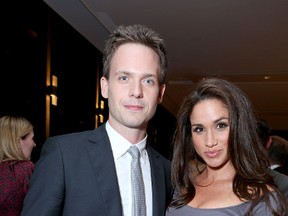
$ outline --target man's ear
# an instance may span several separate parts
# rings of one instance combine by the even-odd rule
[[[159,100],[158,98],[158,103],[159,105],[162,101],[164,96],[165,88],[166,90],[166,86],[167,85],[164,84],[160,85],[159,98],[158,96]]]
[[[108,81],[103,75],[100,80],[101,91],[101,95],[106,99],[108,98],[108,90],[109,84],[108,86]]]
[[[270,136],[265,146],[265,148],[267,151],[270,147],[272,142],[272,138]]]

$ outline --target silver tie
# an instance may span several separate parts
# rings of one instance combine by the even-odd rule
[[[141,170],[140,159],[140,153],[137,147],[132,145],[128,151],[132,157],[131,170],[131,174],[132,194],[132,216],[146,216],[146,210],[145,195],[144,184]]]

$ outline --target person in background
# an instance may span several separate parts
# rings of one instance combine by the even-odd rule
[[[285,215],[287,201],[273,181],[273,177],[269,173],[269,160],[257,134],[256,119],[251,102],[241,89],[231,82],[218,78],[207,78],[200,81],[193,92],[186,96],[180,108],[177,119],[177,126],[173,140],[172,175],[172,182],[175,188],[174,197],[167,211],[166,216],[211,215],[241,215],[250,216]]]
[[[257,130],[260,140],[261,143],[265,149],[266,152],[271,145],[272,140],[271,135],[271,127],[267,121],[261,118],[258,118],[257,121]],[[276,171],[270,168],[269,171],[269,172],[273,177],[275,183],[279,189],[284,195],[288,200],[288,176],[287,176]],[[288,208],[287,211],[286,215],[288,215]],[[269,165],[270,167],[270,163],[269,161]]]
[[[32,150],[36,145],[33,139],[34,137],[34,131],[33,126],[25,117],[19,116],[11,116],[7,115],[0,118],[0,216],[19,216],[23,206],[23,201],[29,187],[29,180],[34,168],[34,164],[30,161]]]
[[[288,175],[288,169],[285,165],[288,157],[288,141],[282,137],[275,135],[273,135],[269,138],[271,138],[271,143],[268,149],[267,150],[269,158],[270,164],[270,168],[283,174]]]
[[[22,216],[47,216],[90,216],[94,215],[105,216],[136,216],[132,211],[132,204],[130,170],[132,158],[128,151],[134,145],[141,153],[141,168],[145,187],[146,209],[147,213],[140,216],[163,216],[173,194],[171,183],[171,166],[170,161],[154,150],[147,143],[147,130],[148,123],[155,113],[157,107],[162,101],[165,88],[164,78],[165,79],[167,64],[167,54],[164,42],[155,31],[145,26],[137,24],[126,26],[119,26],[110,36],[105,45],[103,59],[103,76],[100,80],[102,96],[108,99],[109,113],[108,121],[94,130],[90,130],[77,133],[62,135],[48,138],[44,144],[38,161],[31,179],[31,185],[24,202]]]

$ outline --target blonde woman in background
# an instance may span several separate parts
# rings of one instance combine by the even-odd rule
[[[16,216],[20,215],[23,205],[24,198],[28,190],[30,177],[34,169],[34,164],[30,160],[32,150],[36,145],[33,139],[34,137],[34,130],[33,126],[26,118],[18,116],[4,116],[0,118],[0,216]]]

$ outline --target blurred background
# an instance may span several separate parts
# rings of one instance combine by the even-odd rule
[[[3,2],[1,18],[2,35],[1,39],[1,95],[0,116],[8,114],[22,115],[28,118],[34,125],[37,148],[33,151],[32,160],[36,162],[45,139],[50,136],[96,128],[107,119],[107,103],[100,95],[98,82],[102,72],[102,50],[106,37],[112,30],[114,25],[140,22],[156,29],[166,39],[170,62],[167,80],[167,93],[162,104],[158,108],[155,116],[149,124],[150,144],[166,157],[170,158],[171,148],[170,143],[175,126],[176,114],[184,96],[193,90],[196,82],[206,76],[219,76],[234,82],[245,91],[251,99],[260,115],[271,124],[273,133],[288,138],[288,69],[288,40],[284,35],[288,33],[288,20],[283,12],[288,5],[283,1],[273,1],[277,6],[273,7],[265,0],[266,4],[258,5],[254,3],[250,5],[262,15],[253,14],[253,10],[245,8],[245,4],[235,5],[224,0],[218,1],[225,4],[212,4],[207,1],[186,1],[177,3],[177,7],[169,0],[166,5],[157,3],[137,4],[120,5],[115,1],[83,1],[73,0],[52,1],[27,0],[15,2],[9,1]],[[229,7],[237,11],[238,20],[236,28],[228,28],[236,14]],[[182,16],[189,3],[192,10],[185,11],[185,17]],[[209,21],[214,20],[213,24],[220,26],[206,25]],[[268,20],[264,20],[265,12],[269,12]],[[217,20],[215,11],[222,11]],[[244,36],[249,43],[240,43]],[[233,53],[232,45],[237,46],[237,52]],[[264,29],[263,23],[274,29]],[[261,26],[261,29],[252,29],[256,26]],[[184,31],[179,25],[185,26]],[[239,13],[246,9],[246,13]],[[195,22],[186,24],[190,20]],[[235,35],[240,36],[237,41]],[[252,14],[256,20],[251,19]],[[263,36],[264,41],[259,42]]]

